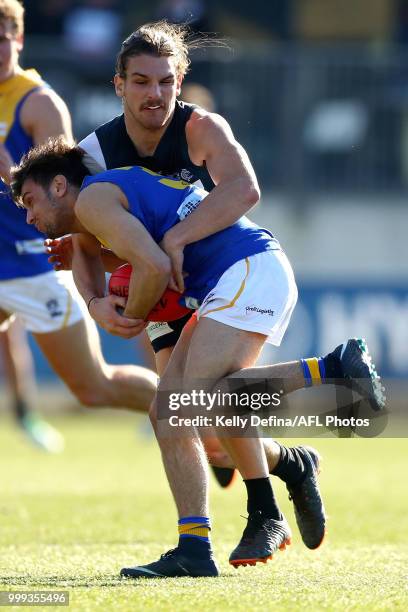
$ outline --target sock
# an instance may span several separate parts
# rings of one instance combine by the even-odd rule
[[[18,421],[20,421],[26,416],[30,413],[30,411],[25,400],[20,399],[16,399],[13,406],[13,411],[15,416]]]
[[[290,448],[279,444],[280,448],[280,458],[276,466],[270,473],[277,476],[288,485],[293,486],[301,482],[306,474],[306,467],[305,467],[299,450],[295,447]]]
[[[305,380],[305,386],[310,387],[314,385],[319,385],[325,383],[327,375],[324,358],[318,358],[314,357],[312,358],[302,359],[300,360],[302,367]]]
[[[187,555],[191,555],[199,557],[205,557],[211,554],[211,544],[209,539],[210,525],[209,518],[201,516],[189,516],[187,517],[182,517],[178,522],[179,540],[178,547]]]
[[[269,477],[264,478],[250,479],[244,480],[247,490],[248,499],[247,504],[248,515],[258,511],[261,511],[266,518],[272,518],[276,520],[282,520],[282,515],[279,509],[271,484]]]

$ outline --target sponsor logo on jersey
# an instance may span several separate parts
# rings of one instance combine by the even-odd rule
[[[270,309],[258,308],[260,307],[254,306],[247,306],[246,309],[246,314],[248,314],[250,312],[257,312],[261,314],[266,314],[270,316],[274,316],[274,310]]]
[[[16,240],[15,244],[18,255],[31,254],[43,254],[47,252],[44,245],[44,238],[39,238],[37,239],[17,241]]]
[[[207,194],[204,190],[197,188],[190,192],[187,196],[182,202],[180,206],[177,211],[178,216],[181,221],[184,219],[196,209]]]
[[[146,328],[147,334],[151,342],[167,334],[172,333],[172,329],[167,322],[150,322]]]
[[[215,301],[214,295],[215,297],[215,292],[212,292],[207,295],[202,304],[202,306],[206,306],[207,305],[211,302]]]

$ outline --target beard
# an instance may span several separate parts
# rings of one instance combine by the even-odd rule
[[[59,238],[69,232],[63,232],[53,225],[49,223],[45,224],[45,231],[43,232],[48,237],[46,238],[54,239]]]
[[[72,213],[65,204],[61,204],[48,190],[48,197],[51,204],[51,209],[47,219],[44,222],[44,228],[43,232],[51,239],[59,238],[67,234],[71,233],[73,217]]]

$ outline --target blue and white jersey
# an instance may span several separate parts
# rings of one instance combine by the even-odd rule
[[[81,189],[98,182],[107,182],[118,186],[127,198],[130,213],[141,222],[156,243],[160,243],[166,231],[181,221],[200,205],[207,192],[189,183],[160,175],[142,167],[135,166],[105,171],[96,175],[86,177]],[[254,224],[247,217],[243,217],[233,225],[206,238],[186,246],[184,250],[184,270],[188,275],[185,279],[185,303],[196,308],[208,293],[216,284],[224,272],[236,262],[249,256],[270,250],[280,250],[280,245],[270,232]]]
[[[43,243],[45,237],[33,226],[27,225],[25,211],[17,207],[11,198],[8,186],[0,180],[0,280],[7,280],[15,278],[28,277],[50,271],[52,267],[48,262]],[[20,70],[13,77],[0,84],[0,141],[7,149],[16,164],[20,161],[21,157],[33,146],[32,138],[25,132],[21,124],[20,117],[21,109],[26,99],[31,93],[44,86],[44,82],[35,70]]]

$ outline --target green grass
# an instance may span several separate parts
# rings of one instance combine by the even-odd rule
[[[312,552],[303,546],[298,535],[290,502],[281,483],[274,479],[278,497],[294,532],[293,545],[284,553],[277,553],[273,561],[262,567],[233,569],[227,563],[229,553],[237,542],[244,526],[245,503],[243,486],[238,482],[231,490],[223,491],[212,485],[213,540],[222,575],[217,579],[183,579],[131,582],[118,580],[118,572],[123,565],[152,561],[176,542],[176,515],[164,477],[157,448],[153,440],[136,432],[142,422],[125,413],[114,415],[108,412],[61,417],[54,422],[66,436],[67,450],[59,456],[48,456],[30,447],[3,414],[0,423],[1,496],[0,501],[0,589],[69,589],[71,602],[70,609],[83,611],[176,610],[216,611],[223,610],[408,610],[408,496],[406,484],[407,440],[365,439],[340,440],[330,439],[312,441],[324,457],[321,481],[329,517],[328,537],[320,550]]]

